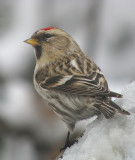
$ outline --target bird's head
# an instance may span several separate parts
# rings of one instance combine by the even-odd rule
[[[25,42],[31,44],[35,49],[37,61],[40,61],[40,63],[45,63],[55,60],[55,59],[72,53],[77,52],[81,49],[79,47],[77,44],[70,35],[69,35],[64,31],[60,29],[52,27],[48,27],[50,28],[44,28],[37,31],[31,36],[31,38],[23,42]]]

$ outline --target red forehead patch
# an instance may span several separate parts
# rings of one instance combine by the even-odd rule
[[[49,28],[44,28],[39,30],[46,30],[44,31],[50,30],[56,28],[54,27],[47,27]]]

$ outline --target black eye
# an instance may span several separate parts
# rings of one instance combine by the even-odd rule
[[[45,38],[49,38],[53,35],[50,34],[45,34]]]

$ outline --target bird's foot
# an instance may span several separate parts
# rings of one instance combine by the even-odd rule
[[[60,152],[64,150],[68,147],[70,148],[74,143],[78,142],[78,140],[71,140],[73,141],[68,141],[68,143],[64,143],[66,144],[61,148],[60,147]]]

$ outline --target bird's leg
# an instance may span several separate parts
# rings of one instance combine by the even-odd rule
[[[60,151],[65,150],[68,146],[69,148],[70,139],[69,141],[70,132],[68,131],[66,139],[64,146],[60,149]]]
[[[60,151],[64,150],[68,147],[70,147],[76,142],[78,141],[76,140],[72,141],[71,142],[69,138],[70,136],[70,132],[68,131],[66,139],[64,146],[60,149]]]

